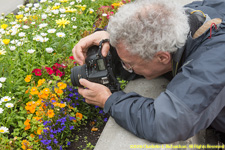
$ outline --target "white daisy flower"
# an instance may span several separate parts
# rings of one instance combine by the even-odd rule
[[[65,33],[61,32],[59,32],[55,34],[59,37],[65,37]]]
[[[22,46],[23,44],[23,42],[17,42],[16,46]]]
[[[37,24],[35,22],[31,22],[32,25]]]
[[[8,108],[10,108],[14,107],[14,104],[13,103],[8,103],[4,105]]]
[[[74,5],[75,4],[74,0],[73,2],[70,2],[70,5]]]
[[[25,12],[21,11],[16,14],[20,15],[25,14],[23,13]]]
[[[35,50],[34,49],[30,49],[26,52],[31,54],[35,52]]]
[[[21,31],[18,35],[20,36],[18,37],[25,37],[26,35],[26,33],[22,32]]]
[[[16,24],[11,28],[16,29],[17,29],[21,27],[21,25],[17,24]]]
[[[40,3],[43,3],[47,1],[48,0],[40,0]]]
[[[3,113],[4,109],[0,108],[0,114]]]
[[[7,78],[5,77],[1,77],[0,80],[0,82],[5,82]]]
[[[47,18],[47,14],[43,14],[41,15],[42,19],[46,19]]]
[[[55,33],[56,29],[50,29],[46,31],[49,33]]]
[[[105,17],[108,15],[105,13],[103,13],[102,16]]]
[[[25,12],[29,12],[30,10],[27,6],[24,10]]]
[[[22,6],[24,5],[18,5],[17,8],[19,8],[19,9],[24,7]]]
[[[61,4],[59,3],[55,3],[55,6],[59,6]]]
[[[76,17],[72,17],[71,19],[72,21],[76,21]]]
[[[39,24],[39,28],[43,28],[49,25],[46,23],[41,23],[43,24]]]
[[[81,3],[83,1],[81,0],[76,0],[77,3]]]
[[[61,14],[60,16],[61,18],[65,18],[66,16],[66,14]]]
[[[63,8],[62,8],[58,10],[62,13],[65,13],[66,10]]]
[[[9,42],[12,44],[15,44],[19,41],[17,40],[13,40]]]
[[[9,132],[9,129],[7,127],[1,126],[0,129],[0,133],[5,133]]]
[[[11,100],[11,97],[7,96],[5,96],[1,98],[2,103],[3,102],[7,102]]]
[[[24,29],[28,29],[31,28],[27,25],[23,25],[22,29],[23,28]]]
[[[50,39],[45,37],[41,39],[40,42],[46,42]]]
[[[76,29],[78,27],[76,26],[72,26],[73,29]]]
[[[0,89],[2,87],[2,83],[0,83]]]
[[[53,10],[52,9],[52,13],[57,14],[59,13],[59,10],[57,9]]]
[[[11,26],[12,25],[18,24],[17,23],[15,20],[14,22],[10,22]]]
[[[14,46],[9,46],[9,48],[12,52],[13,51],[17,48]]]
[[[28,3],[26,6],[30,8],[30,6],[31,8],[33,4],[32,3]]]
[[[47,37],[47,33],[41,33],[41,36],[45,37],[46,35]]]
[[[38,3],[34,3],[34,7],[36,8],[40,7],[40,4]]]
[[[50,48],[46,48],[46,52],[48,53],[52,53],[54,51],[53,48],[49,47]]]

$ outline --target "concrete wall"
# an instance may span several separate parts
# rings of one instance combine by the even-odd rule
[[[16,10],[18,5],[24,4],[24,0],[0,0],[0,14],[5,13],[5,15],[6,15]]]

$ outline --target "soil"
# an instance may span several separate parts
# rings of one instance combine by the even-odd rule
[[[75,140],[78,136],[80,138],[78,139],[73,142],[71,142],[71,144],[68,148],[67,150],[93,150],[103,130],[106,123],[105,121],[104,124],[102,126],[98,127],[98,130],[96,131],[92,131],[93,126],[89,124],[85,125],[87,126],[82,126],[80,127],[80,131],[76,131],[72,134],[75,135]],[[88,146],[89,145],[91,146]]]

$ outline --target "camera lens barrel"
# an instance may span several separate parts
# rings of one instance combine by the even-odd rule
[[[79,79],[83,78],[87,79],[86,71],[86,67],[87,67],[85,63],[84,65],[80,66],[76,66],[71,69],[71,74],[70,78],[71,76],[71,81],[74,87],[75,86],[83,86],[79,83]]]

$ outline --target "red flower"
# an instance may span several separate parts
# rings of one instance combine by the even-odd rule
[[[53,74],[55,72],[51,69],[53,68],[47,67],[45,67],[46,70],[49,75]]]
[[[74,57],[72,56],[68,57],[72,60],[74,60]]]
[[[42,69],[35,69],[31,72],[34,73],[35,73],[36,76],[41,76],[42,75],[41,70]]]
[[[57,69],[55,73],[56,73],[56,76],[58,76],[62,77],[63,75],[63,73],[59,70]]]
[[[57,63],[56,63],[53,65],[57,68],[60,68],[61,66],[61,64]]]

